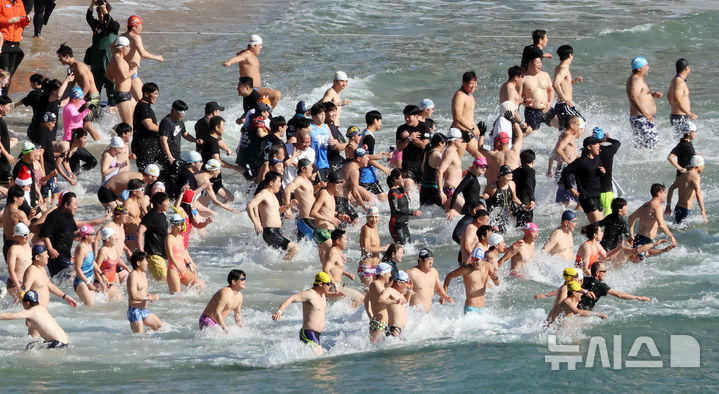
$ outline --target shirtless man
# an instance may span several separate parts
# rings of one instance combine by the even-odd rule
[[[516,65],[508,68],[508,81],[501,85],[499,93],[499,102],[500,104],[506,101],[513,101],[517,108],[523,103],[522,94],[522,88],[524,77],[525,69]]]
[[[626,83],[626,91],[630,106],[630,122],[634,139],[634,145],[638,148],[646,148],[651,149],[655,147],[658,141],[658,134],[655,128],[654,117],[656,113],[656,104],[654,99],[663,97],[661,92],[652,92],[645,79],[649,71],[648,61],[643,57],[636,57],[631,61],[632,74],[628,79]]]
[[[138,249],[137,237],[139,230],[139,226],[142,219],[147,212],[147,208],[149,204],[149,198],[144,194],[145,184],[141,179],[130,179],[127,184],[128,198],[124,201],[124,205],[127,212],[128,216],[124,224],[125,236],[125,246],[131,250]]]
[[[705,167],[705,162],[702,156],[694,155],[691,160],[689,168],[685,173],[681,174],[669,188],[667,194],[665,214],[671,215],[671,204],[674,189],[678,189],[678,200],[674,210],[675,220],[679,225],[691,212],[695,195],[700,209],[704,223],[708,223],[708,219],[706,213],[703,195],[701,188],[701,176]]]
[[[402,334],[407,322],[406,295],[411,286],[410,280],[408,274],[404,271],[397,271],[392,277],[392,282],[391,286],[385,288],[380,295],[377,304],[380,307],[385,306],[388,320],[388,325],[384,335],[401,338]]]
[[[140,35],[143,27],[142,19],[138,15],[133,15],[128,18],[127,27],[127,31],[121,35],[130,40],[130,50],[125,57],[126,62],[133,68],[140,69],[142,58],[156,60],[164,63],[164,59],[162,55],[154,55],[145,49]],[[131,77],[131,89],[132,95],[135,101],[140,101],[143,96],[142,89],[143,83],[136,70]]]
[[[194,193],[200,193],[200,191],[204,191],[197,201],[205,207],[209,207],[211,203],[233,213],[237,213],[242,212],[226,203],[233,200],[232,194],[223,187],[216,194],[213,185],[213,180],[217,179],[220,175],[222,166],[228,163],[214,159],[210,159],[204,166],[204,171],[199,171],[193,175],[198,186]],[[219,197],[224,196],[225,202],[220,201]]]
[[[81,61],[76,60],[73,56],[73,49],[63,43],[56,52],[58,56],[58,60],[63,66],[68,66],[74,77],[74,82],[75,86],[79,86],[85,94],[85,100],[88,108],[94,111],[99,105],[100,101],[100,95],[98,90],[92,73],[89,66]],[[83,121],[83,127],[87,129],[95,141],[99,140],[99,135],[91,123],[93,117],[91,112]]]
[[[479,131],[474,122],[474,113],[476,102],[473,94],[478,84],[475,71],[466,71],[462,77],[462,87],[456,91],[452,99],[452,123],[450,127],[456,128],[463,132],[464,137],[463,141],[468,141],[458,151],[460,158],[463,157],[465,147],[472,157],[478,157],[478,146],[477,142],[473,137],[479,136]]]
[[[458,254],[458,262],[461,266],[467,263],[472,252],[475,248],[479,246],[480,241],[483,237],[486,240],[491,233],[491,228],[489,225],[489,213],[483,209],[479,209],[474,214],[474,220],[466,226],[461,236],[460,243],[460,250]]]
[[[25,310],[19,312],[9,313],[0,313],[0,320],[15,320],[24,319],[31,324],[45,341],[42,346],[49,349],[59,349],[67,347],[68,341],[67,335],[48,311],[46,306],[40,304],[38,293],[32,290],[24,294],[22,304]],[[39,342],[31,342],[26,347],[26,349],[36,348]]]
[[[532,222],[527,222],[522,228],[524,235],[522,239],[522,243],[518,244],[517,248],[510,251],[498,261],[498,266],[501,266],[507,259],[511,259],[511,264],[510,275],[518,277],[522,277],[525,265],[533,260],[535,255],[535,243],[538,238],[539,232],[538,226]]]
[[[666,223],[663,216],[662,204],[665,202],[667,194],[665,187],[661,184],[652,184],[650,191],[652,199],[644,204],[628,217],[629,238],[633,240],[633,247],[637,248],[647,244],[652,244],[657,235],[658,229],[661,229],[671,240],[672,246],[676,246],[677,242]],[[634,224],[639,219],[639,226],[635,237]],[[639,259],[644,258],[645,254],[640,252]]]
[[[332,86],[328,88],[324,95],[320,101],[321,103],[328,102],[334,103],[337,107],[337,112],[335,124],[336,126],[340,126],[340,117],[342,110],[342,106],[349,105],[353,101],[348,99],[342,100],[340,96],[340,92],[345,89],[348,83],[348,77],[346,73],[342,71],[337,71],[334,77]]]
[[[691,68],[687,59],[681,58],[676,61],[676,75],[671,81],[666,97],[671,106],[670,123],[680,132],[681,123],[685,123],[689,120],[694,120],[699,117],[691,111],[689,91],[686,81],[691,71]]]
[[[560,177],[563,169],[577,158],[578,152],[577,141],[580,137],[584,128],[582,119],[578,117],[571,117],[565,130],[561,133],[549,158],[548,163],[547,178],[554,178],[558,185],[555,197],[555,202],[559,202],[568,206],[571,200],[578,204],[578,198],[572,195],[571,191],[566,189],[563,182],[561,182]],[[553,167],[556,161],[556,168]],[[576,185],[576,181],[572,182]]]
[[[444,204],[446,211],[449,211],[453,195],[456,188],[463,179],[461,158],[458,153],[463,144],[461,131],[456,128],[450,128],[447,135],[447,143],[446,148],[442,154],[441,161],[437,170],[437,184],[440,189],[440,197]],[[455,201],[460,205],[464,205],[464,198],[461,196]]]
[[[560,227],[554,230],[541,250],[551,256],[557,256],[567,262],[572,262],[575,257],[573,249],[573,238],[572,233],[577,225],[576,214],[570,210],[565,210],[562,214]]]
[[[254,225],[255,230],[257,234],[262,234],[263,239],[268,246],[275,248],[280,248],[287,251],[283,259],[287,261],[292,259],[298,251],[297,245],[283,236],[280,229],[282,223],[280,215],[280,205],[275,194],[279,192],[282,185],[281,174],[271,171],[264,178],[265,186],[261,191],[257,192],[253,198],[247,205],[246,209],[249,217]]]
[[[243,323],[240,317],[243,300],[242,290],[246,289],[246,276],[245,271],[234,269],[229,272],[227,279],[228,286],[224,287],[216,292],[208,303],[199,319],[199,329],[202,330],[209,327],[216,326],[220,326],[226,333],[229,329],[225,321],[231,311],[233,312],[235,323],[238,327],[242,327]]]
[[[276,321],[281,319],[284,310],[291,304],[297,302],[301,302],[303,307],[303,324],[299,334],[300,341],[312,345],[316,354],[322,354],[324,351],[321,345],[320,337],[325,328],[326,295],[330,295],[331,278],[326,272],[319,272],[315,277],[314,283],[312,288],[292,295],[286,299],[272,316],[272,319]],[[338,292],[337,295],[344,295]]]
[[[554,70],[554,78],[553,87],[557,94],[558,98],[554,108],[554,111],[557,117],[559,131],[563,130],[567,127],[570,117],[575,116],[581,116],[575,108],[573,97],[573,85],[581,83],[583,79],[579,76],[573,79],[569,68],[574,58],[573,53],[573,48],[568,45],[562,45],[557,50],[560,60],[560,64]]]
[[[525,120],[529,126],[535,131],[539,129],[542,123],[555,127],[556,123],[552,109],[552,104],[554,97],[554,91],[551,78],[547,72],[542,70],[542,58],[535,54],[529,61],[527,71],[523,81],[522,88],[523,101],[525,106]]]
[[[410,306],[421,305],[425,312],[430,313],[432,306],[432,298],[435,292],[440,296],[440,301],[443,305],[445,302],[454,303],[453,299],[445,291],[440,281],[438,272],[433,266],[434,260],[432,251],[424,247],[419,253],[418,262],[416,266],[406,270],[412,282],[412,294],[410,300]]]
[[[10,188],[7,193],[6,205],[2,212],[3,238],[3,255],[7,262],[7,254],[10,247],[15,242],[13,238],[8,238],[9,235],[14,234],[14,230],[17,224],[23,223],[27,226],[30,226],[30,222],[25,212],[18,208],[23,205],[25,199],[24,197],[25,193],[20,187],[16,186]]]
[[[148,309],[148,303],[159,300],[159,294],[150,294],[147,279],[147,255],[145,252],[135,251],[129,259],[133,269],[127,280],[128,305],[127,316],[133,333],[143,333],[145,325],[156,332],[162,325],[162,321]]]
[[[297,236],[299,240],[305,237],[309,239],[313,237],[314,233],[314,222],[311,216],[311,209],[315,201],[314,188],[313,183],[315,175],[311,161],[303,158],[298,161],[298,168],[297,177],[283,190],[283,206],[289,206],[294,192],[294,198],[297,202],[298,215],[296,220],[297,224]],[[285,212],[286,218],[290,211],[289,210]]]
[[[499,170],[502,166],[507,165],[512,171],[520,166],[519,156],[523,145],[523,136],[521,131],[516,132],[511,148],[509,146],[511,139],[509,135],[503,132],[498,135],[494,142],[494,150],[487,150],[484,146],[484,135],[486,131],[486,126],[482,121],[478,125],[481,129],[481,135],[479,141],[479,151],[487,160],[487,168],[485,175],[487,181],[487,185],[491,185],[497,181]],[[516,125],[515,131],[520,127]]]
[[[346,262],[346,258],[344,251],[347,246],[348,241],[344,230],[337,229],[332,231],[331,238],[332,246],[329,250],[325,261],[322,265],[323,271],[329,274],[336,289],[342,291],[352,302],[353,307],[357,307],[364,300],[364,296],[356,290],[348,287],[343,283],[342,279],[343,275],[353,281],[356,275],[350,273],[345,270]]]
[[[130,190],[128,184],[131,179],[140,179],[146,184],[151,184],[155,182],[159,173],[159,170],[155,172],[156,166],[151,164],[146,167],[144,173],[130,171],[120,172],[105,181],[98,190],[97,195],[99,200],[106,209],[111,209],[117,206],[117,202],[125,189]]]
[[[254,88],[263,96],[268,96],[271,102],[271,106],[275,108],[282,97],[281,92],[277,90],[266,88],[262,88],[261,80],[260,67],[258,56],[263,48],[263,40],[259,35],[253,34],[250,38],[247,48],[239,52],[233,57],[223,63],[224,68],[239,62],[239,73],[240,77],[248,76],[252,78],[254,83]]]
[[[343,196],[349,200],[354,200],[354,205],[359,205],[365,210],[369,209],[369,202],[375,198],[373,194],[360,186],[359,182],[360,176],[360,168],[364,168],[368,165],[370,156],[366,150],[362,148],[357,148],[355,151],[355,155],[354,159],[346,164],[343,170],[343,179],[347,180],[344,186]]]
[[[28,242],[29,241],[30,231],[25,223],[20,222],[15,225],[13,235],[14,242],[7,252],[6,260],[8,268],[9,278],[6,283],[8,291],[16,302],[21,302],[20,289],[22,285],[21,281],[27,268],[32,264],[32,255],[31,248]]]
[[[449,273],[444,280],[444,291],[447,292],[452,279],[459,276],[463,277],[466,297],[464,307],[464,314],[473,313],[482,314],[484,310],[486,290],[489,279],[498,287],[500,283],[496,267],[490,262],[484,260],[485,251],[481,248],[476,248],[472,254],[470,263],[462,266]]]
[[[361,253],[360,266],[375,266],[379,264],[379,253],[385,251],[389,246],[389,244],[381,245],[378,228],[379,218],[379,209],[376,207],[370,207],[367,212],[366,217],[367,221],[366,224],[361,227],[360,236],[360,247]]]
[[[547,318],[547,326],[551,326],[558,317],[563,316],[567,318],[571,318],[576,314],[586,317],[594,315],[598,316],[606,320],[607,315],[603,313],[593,312],[579,309],[577,306],[581,300],[584,292],[581,286],[578,282],[572,281],[567,284],[567,297],[551,310]]]
[[[318,247],[320,262],[324,264],[328,251],[332,245],[331,236],[331,232],[343,221],[350,222],[349,216],[345,214],[337,215],[335,197],[341,193],[342,184],[342,180],[336,172],[330,171],[327,175],[327,186],[319,191],[310,211],[310,217],[314,220],[315,228],[313,238]]]
[[[115,45],[116,51],[113,55],[108,67],[105,75],[108,80],[114,84],[115,90],[115,100],[122,121],[128,124],[132,124],[133,113],[136,102],[131,92],[133,81],[131,77],[137,74],[139,65],[135,63],[129,64],[127,58],[131,49],[130,44],[130,40],[126,37],[120,36],[115,41]]]
[[[376,271],[374,275],[369,278],[371,282],[364,300],[365,311],[370,319],[369,326],[370,342],[378,342],[381,338],[382,334],[385,333],[388,327],[389,318],[385,305],[380,304],[380,297],[382,293],[386,288],[390,281],[392,269],[391,265],[383,262],[376,266]]]

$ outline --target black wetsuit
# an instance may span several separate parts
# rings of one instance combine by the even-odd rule
[[[410,233],[407,225],[412,212],[409,208],[409,197],[402,186],[390,189],[388,197],[390,207],[391,215],[389,226],[390,233],[394,242],[401,244],[405,244],[411,241]]]
[[[4,155],[0,155],[0,184],[8,184],[12,179],[12,169],[9,161]],[[10,152],[10,138],[8,129],[6,123],[2,117],[0,117],[0,142],[3,146],[6,151]]]
[[[437,182],[437,169],[430,166],[430,155],[434,152],[431,150],[426,153],[426,158],[424,161],[422,172],[422,181],[420,191],[420,205],[436,205],[441,207],[442,205],[439,189]],[[403,155],[403,162],[405,160]]]
[[[494,194],[487,199],[487,208],[491,211],[494,209],[500,210],[496,217],[496,218],[492,220],[492,224],[498,226],[500,233],[504,233],[509,222],[510,213],[512,213],[514,208],[513,193],[510,186],[508,184],[505,189],[497,188]]]
[[[671,153],[674,154],[677,158],[676,160],[678,165],[683,168],[688,168],[691,160],[691,157],[695,155],[695,150],[691,141],[682,138],[676,146],[672,149]],[[681,174],[680,170],[676,170],[676,177],[678,178]]]
[[[459,194],[463,196],[465,201],[461,212],[465,215],[469,215],[470,207],[481,201],[481,186],[477,178],[471,173],[468,172],[456,188],[451,198],[450,207],[453,207]]]
[[[424,149],[417,146],[411,141],[409,141],[407,146],[402,151],[402,170],[405,175],[418,183],[422,182],[422,162],[424,154]],[[417,126],[411,126],[404,124],[398,127],[396,133],[396,140],[401,140],[400,136],[405,131],[410,133],[419,132],[419,138],[422,140],[428,140],[431,136],[430,130],[424,122],[419,122]]]
[[[600,175],[600,189],[601,193],[613,191],[612,181],[613,159],[621,145],[620,141],[608,137],[607,141],[612,145],[601,145],[599,157],[601,158],[602,164],[606,172]]]
[[[600,157],[589,158],[586,154],[583,154],[571,163],[562,171],[561,179],[567,191],[572,188],[570,175],[574,175],[577,185],[577,189],[580,195],[579,202],[583,209],[587,213],[603,209],[600,201],[601,187],[599,167],[603,165]]]
[[[157,124],[156,116],[149,102],[142,100],[135,105],[133,117],[133,137],[131,145],[132,152],[137,156],[136,163],[138,169],[141,173],[147,165],[154,163],[160,163],[160,160],[165,156],[160,145],[159,131],[155,132],[146,128],[143,123],[144,119],[149,119],[152,123]]]
[[[344,158],[339,150],[334,149],[333,150],[334,146],[329,146],[327,153],[327,157],[331,170],[339,172],[343,167],[345,162]],[[327,124],[330,129],[332,137],[340,144],[346,143],[345,138],[337,126],[333,124],[327,123]],[[374,146],[370,153],[370,154],[374,154]]]
[[[42,88],[37,88],[28,93],[21,101],[23,105],[32,107],[33,115],[27,130],[27,135],[33,143],[37,144],[39,139],[37,132],[38,127],[42,120],[45,110],[45,104],[42,97],[46,94]]]
[[[536,200],[534,195],[536,184],[536,174],[534,169],[526,164],[524,164],[513,171],[513,180],[515,183],[517,197],[523,204],[527,205]],[[514,213],[517,221],[517,226],[520,227],[529,222],[533,222],[533,210],[527,211],[518,206]]]
[[[582,288],[587,290],[593,292],[597,299],[593,299],[586,295],[587,294],[583,295],[580,301],[577,305],[578,309],[587,310],[592,310],[598,300],[602,297],[607,295],[611,288],[607,284],[600,280],[596,279],[592,277],[584,277],[583,279]]]
[[[600,243],[604,248],[608,252],[616,248],[619,244],[623,236],[624,238],[628,237],[629,233],[627,224],[624,218],[620,216],[617,212],[613,212],[596,223],[600,226],[604,228],[604,235],[602,240]]]
[[[110,14],[106,14],[102,22],[95,18],[92,9],[88,9],[86,13],[86,20],[92,31],[92,43],[85,53],[83,62],[89,65],[94,78],[95,84],[100,93],[105,86],[107,96],[109,101],[114,101],[114,84],[108,80],[105,76],[106,71],[112,57],[111,46],[117,38],[120,28],[120,24],[112,18]]]

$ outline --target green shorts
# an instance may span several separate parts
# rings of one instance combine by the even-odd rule
[[[315,228],[313,238],[315,242],[319,245],[331,238],[331,230],[323,228]]]
[[[613,190],[608,192],[604,192],[600,194],[600,200],[603,208],[604,216],[606,216],[612,213],[611,206],[611,204],[614,198],[614,194]]]

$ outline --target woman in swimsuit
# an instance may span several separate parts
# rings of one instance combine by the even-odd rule
[[[582,269],[584,276],[591,276],[591,266],[598,261],[607,261],[612,259],[614,255],[621,251],[621,248],[613,250],[609,256],[605,249],[600,243],[603,238],[603,229],[594,223],[583,228],[582,232],[586,234],[588,240],[580,246],[577,252],[575,263],[576,267]]]
[[[96,260],[100,262],[101,278],[106,282],[106,295],[108,301],[124,300],[119,284],[119,279],[117,273],[117,267],[118,265],[127,272],[131,271],[121,259],[116,246],[117,240],[115,236],[115,230],[109,227],[104,227],[101,231],[101,237],[103,241],[103,246],[99,249]]]
[[[101,272],[99,267],[95,261],[95,257],[93,249],[93,245],[96,233],[93,227],[89,225],[83,225],[80,230],[81,242],[75,249],[74,258],[74,263],[75,277],[73,285],[77,295],[84,304],[89,307],[94,306],[94,292],[99,291],[100,287],[94,285],[96,278],[101,278]]]
[[[201,291],[204,287],[204,283],[197,276],[195,266],[189,255],[184,245],[182,233],[185,227],[185,220],[183,216],[179,214],[174,214],[170,220],[171,226],[171,231],[168,235],[165,242],[166,253],[168,257],[168,267],[167,280],[170,293],[174,294],[181,291],[181,285],[188,287],[195,286]]]

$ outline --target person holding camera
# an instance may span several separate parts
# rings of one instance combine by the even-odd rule
[[[115,102],[115,93],[114,84],[105,77],[106,70],[112,58],[112,53],[111,46],[117,38],[120,26],[118,22],[113,19],[110,14],[112,7],[106,0],[92,0],[86,14],[86,20],[92,31],[92,45],[86,50],[83,62],[89,65],[92,73],[98,94],[105,88],[107,97],[112,106]],[[96,10],[97,18],[93,16],[93,10]]]

